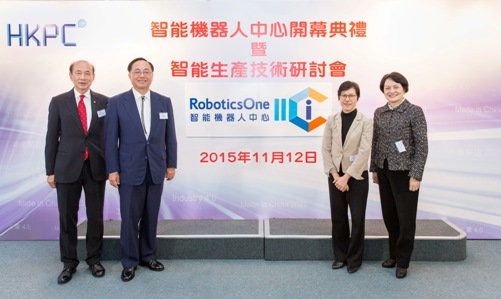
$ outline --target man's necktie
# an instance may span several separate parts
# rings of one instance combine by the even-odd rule
[[[147,135],[147,131],[145,127],[144,118],[144,108],[145,96],[141,96],[141,122],[145,136]]]
[[[86,136],[88,132],[87,124],[87,120],[86,107],[84,101],[85,95],[80,95],[80,99],[78,103],[77,109],[78,109],[79,116],[82,126],[84,135]],[[85,160],[87,160],[89,156],[88,148],[86,147],[85,146],[84,159]]]

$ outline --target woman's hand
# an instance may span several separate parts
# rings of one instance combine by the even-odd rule
[[[419,190],[420,186],[420,181],[416,180],[415,178],[411,177],[409,181],[409,190],[414,192]]]
[[[349,189],[348,184],[348,180],[352,177],[348,174],[344,174],[343,176],[334,181],[336,188],[342,192],[348,191]]]

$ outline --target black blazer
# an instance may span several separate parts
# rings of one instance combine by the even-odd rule
[[[49,108],[48,122],[45,151],[46,175],[55,175],[56,182],[63,183],[71,183],[76,181],[79,177],[81,173],[84,161],[84,156],[85,146],[89,151],[89,159],[92,175],[95,180],[106,180],[106,172],[104,156],[104,128],[105,110],[107,106],[108,97],[98,93],[91,91],[91,104],[92,118],[87,136],[84,136],[83,130],[78,113],[74,90],[67,92],[52,98]]]

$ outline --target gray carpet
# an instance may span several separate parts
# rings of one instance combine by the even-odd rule
[[[287,261],[273,262],[261,260],[163,260],[167,267],[166,271],[158,273],[141,268],[137,272],[136,278],[132,282],[124,283],[120,280],[121,264],[117,261],[105,261],[106,276],[102,278],[92,277],[85,264],[81,264],[72,281],[65,285],[57,285],[56,278],[62,268],[58,260],[58,243],[54,241],[0,241],[0,298],[289,298],[412,298],[501,298],[501,290],[499,284],[501,277],[501,241],[467,241],[468,258],[460,262],[411,262],[408,278],[397,280],[392,269],[382,269],[379,261],[366,261],[358,273],[349,274],[343,269],[334,271],[330,269],[330,261]]]

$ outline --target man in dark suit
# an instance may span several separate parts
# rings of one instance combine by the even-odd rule
[[[70,64],[70,78],[74,85],[72,90],[52,98],[49,108],[48,123],[45,151],[45,158],[47,181],[50,187],[56,188],[60,223],[60,246],[61,260],[64,264],[63,270],[58,277],[58,284],[69,282],[79,262],[77,255],[77,227],[79,203],[83,186],[85,194],[87,221],[87,231],[86,240],[87,256],[86,261],[94,277],[103,277],[106,271],[100,262],[101,256],[103,232],[103,209],[106,175],[104,156],[104,121],[108,97],[91,91],[90,87],[94,79],[94,66],[86,61],[80,60]]]
[[[120,240],[121,248],[121,260],[123,267],[121,277],[122,281],[129,281],[134,278],[137,265],[145,266],[154,271],[161,271],[165,268],[156,258],[156,232],[164,178],[171,181],[174,177],[177,161],[177,146],[172,105],[169,98],[149,90],[153,78],[154,66],[144,58],[136,58],[130,62],[127,68],[133,88],[110,99],[107,110],[105,155],[110,184],[118,188],[120,196],[121,228]]]

